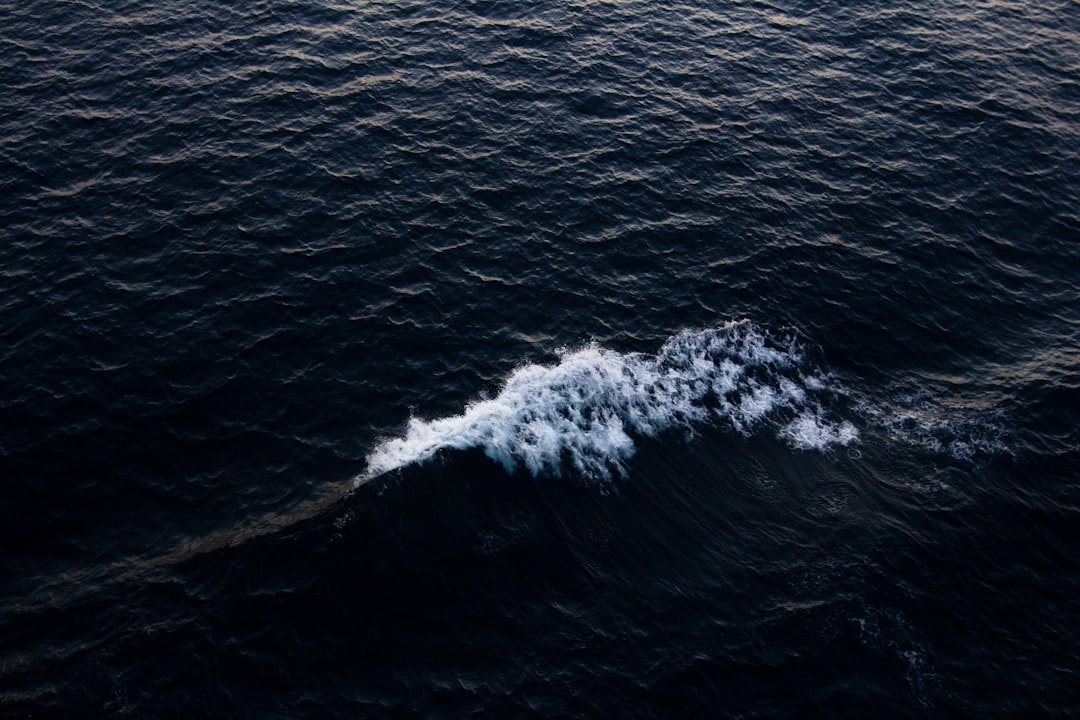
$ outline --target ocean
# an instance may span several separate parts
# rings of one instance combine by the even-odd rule
[[[0,715],[6,718],[774,718],[1075,717],[1080,714],[1080,3],[1075,0],[796,1],[470,0],[188,2],[0,1]]]

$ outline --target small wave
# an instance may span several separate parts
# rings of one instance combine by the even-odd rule
[[[847,445],[859,437],[850,421],[833,419],[826,408],[833,378],[809,359],[807,350],[793,333],[775,334],[745,319],[710,330],[683,332],[669,339],[655,355],[617,352],[592,344],[578,350],[561,352],[559,362],[553,366],[527,365],[512,373],[496,397],[471,402],[460,415],[430,420],[411,418],[403,436],[381,442],[369,455],[367,468],[356,484],[409,465],[432,460],[440,451],[479,448],[511,473],[523,467],[534,475],[559,475],[569,467],[588,480],[605,481],[626,475],[626,461],[635,453],[634,437],[655,437],[667,431],[681,429],[691,434],[697,425],[725,426],[747,436],[764,428],[798,449],[823,449],[831,445]]]

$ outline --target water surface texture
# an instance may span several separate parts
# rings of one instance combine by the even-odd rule
[[[1080,4],[1073,0],[884,2],[538,2],[0,2],[0,712],[4,717],[361,718],[1073,717],[1080,713]]]

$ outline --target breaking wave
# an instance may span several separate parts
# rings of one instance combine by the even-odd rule
[[[743,319],[704,331],[685,331],[669,339],[655,355],[616,352],[591,344],[579,350],[561,352],[559,362],[553,366],[526,365],[513,372],[495,397],[471,402],[460,415],[430,420],[411,418],[403,436],[379,443],[367,458],[367,469],[356,481],[357,485],[390,471],[433,459],[440,451],[478,448],[510,472],[523,468],[535,475],[559,475],[568,468],[590,480],[607,481],[626,474],[626,462],[635,452],[634,437],[654,437],[674,429],[693,434],[695,426],[724,426],[747,436],[764,428],[797,449],[823,449],[831,445],[848,445],[859,435],[850,421],[834,418],[826,408],[836,382],[810,359],[806,346],[792,332],[777,334]]]

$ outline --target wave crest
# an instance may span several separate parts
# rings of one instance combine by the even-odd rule
[[[433,459],[439,451],[479,448],[511,473],[523,467],[534,475],[559,475],[568,466],[587,479],[604,482],[626,474],[625,462],[636,452],[633,436],[652,437],[679,427],[691,433],[696,425],[722,425],[748,436],[761,427],[770,427],[789,444],[799,449],[821,449],[834,444],[847,445],[859,436],[851,422],[830,420],[821,400],[829,385],[829,376],[808,360],[805,348],[792,333],[776,336],[746,319],[703,331],[685,331],[669,339],[655,355],[615,352],[593,344],[574,351],[563,351],[555,366],[525,365],[511,374],[496,397],[471,402],[460,415],[430,420],[410,418],[404,436],[381,442],[369,455],[366,472],[357,479],[357,485],[389,471]]]

